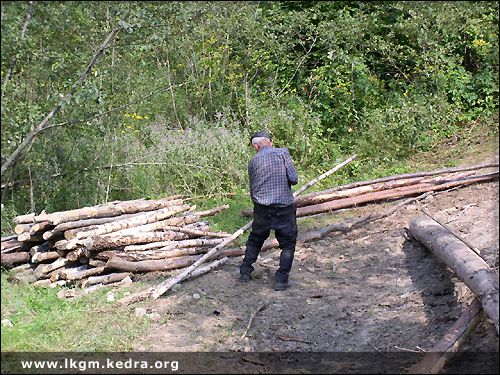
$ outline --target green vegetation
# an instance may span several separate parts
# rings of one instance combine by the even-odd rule
[[[8,319],[13,323],[13,327],[3,326],[1,332],[1,343],[2,351],[110,351],[131,350],[134,339],[144,331],[149,325],[149,319],[138,319],[133,317],[133,312],[115,308],[112,303],[106,302],[107,290],[99,291],[74,300],[68,299],[61,299],[56,296],[57,290],[37,287],[27,284],[12,284],[7,281],[7,273],[2,273],[1,293],[2,319]],[[124,288],[119,290],[119,295],[115,292],[117,299],[127,290]],[[134,285],[135,291],[139,285]]]
[[[356,152],[359,158],[311,190],[387,175],[448,166],[498,152],[498,2],[333,1],[159,2],[34,2],[31,11],[28,2],[1,2],[1,125],[2,166],[31,130],[56,106],[66,93],[75,92],[15,164],[2,174],[1,221],[3,235],[12,234],[12,217],[32,211],[56,211],[120,200],[187,194],[201,210],[228,203],[231,208],[209,220],[214,230],[234,231],[248,221],[238,215],[241,209],[250,207],[246,165],[253,152],[247,138],[261,127],[272,131],[276,147],[288,147],[297,166],[301,185]],[[127,350],[131,339],[143,328],[126,315],[103,308],[103,293],[77,301],[60,301],[53,291],[2,282],[2,316],[13,320],[15,327],[2,329],[2,349],[14,350]],[[117,24],[122,27],[81,86],[73,87],[99,46]]]
[[[14,187],[2,189],[2,233],[8,233],[12,216],[33,210],[56,211],[118,199],[152,198],[181,193],[209,197],[247,194],[246,163],[252,154],[247,135],[258,128],[271,130],[277,146],[289,148],[304,181],[355,152],[360,158],[327,182],[335,183],[407,170],[406,161],[479,122],[489,124],[487,131],[496,137],[498,129],[493,117],[498,111],[498,2],[346,2],[342,1],[242,2],[34,2],[28,23],[29,2],[2,2],[2,46],[1,57],[2,89],[2,165],[29,132],[51,111],[65,93],[77,90],[17,162],[2,175],[2,184],[14,183]],[[73,86],[95,52],[115,25],[123,27],[80,87]]]

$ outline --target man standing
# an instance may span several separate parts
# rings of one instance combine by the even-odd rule
[[[256,151],[256,155],[250,160],[248,168],[251,198],[254,204],[252,229],[246,244],[245,256],[240,267],[240,282],[249,282],[254,269],[253,265],[256,261],[264,241],[268,238],[271,229],[274,229],[281,251],[279,267],[275,275],[275,281],[274,290],[281,291],[288,287],[288,280],[293,261],[297,236],[296,209],[293,204],[293,195],[290,187],[298,183],[298,175],[287,148],[273,148],[271,135],[265,131],[260,131],[253,134],[251,138],[252,145]]]

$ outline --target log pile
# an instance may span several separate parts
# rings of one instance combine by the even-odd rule
[[[432,191],[441,191],[453,188],[467,186],[475,183],[492,181],[498,178],[498,161],[485,164],[444,169],[427,172],[395,175],[378,179],[356,182],[317,192],[307,194],[294,198],[294,204],[297,208],[297,216],[302,217],[349,208],[360,206],[365,204],[386,201],[415,196]],[[242,216],[252,216],[252,209],[240,212]],[[478,173],[484,169],[490,169],[485,173]]]
[[[50,287],[66,285],[76,285],[94,288],[98,285],[120,282],[134,276],[134,274],[155,271],[164,271],[186,267],[193,263],[211,247],[223,241],[230,234],[210,231],[209,225],[203,218],[213,215],[229,207],[225,205],[204,211],[196,211],[196,207],[186,203],[181,195],[158,200],[143,200],[117,201],[95,206],[59,212],[22,215],[14,218],[15,228],[15,235],[1,238],[1,266],[10,269],[12,281],[23,281]]]

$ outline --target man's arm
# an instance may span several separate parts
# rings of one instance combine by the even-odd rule
[[[298,175],[293,163],[292,159],[289,153],[288,149],[285,149],[284,158],[284,162],[286,170],[287,178],[290,184],[295,186],[298,182]]]

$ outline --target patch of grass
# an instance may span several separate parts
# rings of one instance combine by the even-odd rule
[[[57,290],[37,287],[30,284],[13,284],[7,281],[8,273],[1,273],[1,319],[8,319],[13,323],[13,327],[2,327],[1,336],[1,351],[129,351],[133,349],[133,342],[149,325],[149,319],[138,319],[130,312],[113,303],[106,302],[106,295],[110,289],[99,290],[86,296],[75,299],[61,299],[57,297]],[[126,289],[121,289],[115,293],[115,300],[122,296]]]

